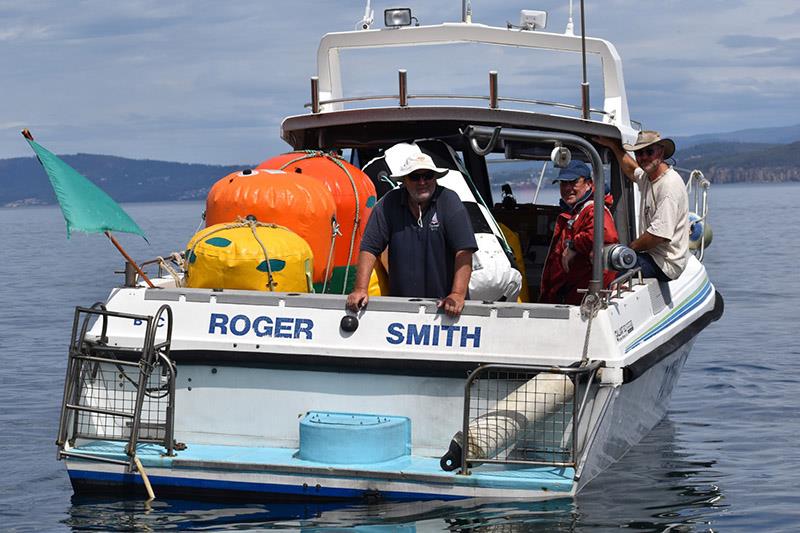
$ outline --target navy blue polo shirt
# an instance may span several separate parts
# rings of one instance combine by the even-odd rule
[[[455,253],[460,250],[477,250],[477,245],[467,211],[457,194],[453,191],[437,185],[428,206],[423,213],[421,227],[417,217],[410,213],[408,191],[403,187],[392,190],[382,197],[374,207],[361,241],[360,250],[379,256],[389,245],[389,273],[390,295],[408,297],[443,298],[450,294],[454,277],[454,263]]]

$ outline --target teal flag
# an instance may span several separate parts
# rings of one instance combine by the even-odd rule
[[[65,219],[68,239],[73,229],[89,233],[98,233],[108,231],[114,231],[138,234],[147,240],[145,234],[127,213],[106,193],[54,154],[50,152],[34,141],[26,138],[31,147],[36,153],[50,180]]]

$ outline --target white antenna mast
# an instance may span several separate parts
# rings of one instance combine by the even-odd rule
[[[573,0],[569,0],[569,15],[568,22],[566,27],[565,34],[570,35],[574,35],[573,14]]]
[[[472,23],[472,11],[471,4],[470,0],[462,0],[462,18],[461,22],[466,23]]]
[[[356,30],[366,30],[370,28],[374,20],[374,10],[371,9],[371,0],[367,0],[365,9],[364,16],[360,21],[356,23]]]

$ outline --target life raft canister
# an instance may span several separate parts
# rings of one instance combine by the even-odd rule
[[[262,162],[256,169],[276,169],[283,170],[293,175],[300,174],[314,177],[326,186],[333,196],[336,206],[336,216],[339,226],[340,236],[335,239],[333,257],[333,275],[324,292],[342,294],[349,293],[353,287],[361,237],[376,200],[375,188],[368,176],[336,154],[318,151],[296,151],[277,156]],[[318,292],[322,291],[322,284],[316,283],[315,288]]]
[[[251,226],[244,223],[221,223],[204,229],[195,234],[187,245],[186,258],[186,286],[194,288],[214,288],[290,292],[311,292],[313,256],[310,246],[298,235],[287,228],[274,225],[260,224]]]
[[[206,206],[206,227],[222,223],[231,222],[251,216],[260,222],[275,224],[289,228],[310,245],[314,258],[313,282],[323,284],[327,270],[329,279],[332,267],[326,268],[333,241],[333,226],[336,208],[333,196],[320,180],[301,174],[291,174],[278,170],[263,169],[235,172],[217,181],[209,191]]]

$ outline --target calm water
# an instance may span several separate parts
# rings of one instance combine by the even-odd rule
[[[726,299],[725,317],[701,334],[680,380],[666,419],[638,446],[572,501],[539,504],[503,503],[340,505],[229,505],[157,500],[148,506],[141,502],[85,500],[74,498],[63,465],[56,461],[54,444],[73,306],[105,299],[109,287],[122,279],[112,271],[122,268],[122,260],[104,237],[76,234],[67,242],[60,213],[56,208],[0,209],[0,223],[3,233],[0,285],[5,304],[0,309],[0,510],[0,528],[16,531],[170,529],[335,529],[355,526],[361,530],[468,530],[615,531],[626,528],[643,531],[800,531],[799,373],[800,349],[796,341],[796,311],[800,297],[800,235],[780,228],[800,228],[800,184],[716,186],[712,192],[711,219],[716,235],[705,262],[712,280]],[[181,249],[197,227],[202,206],[196,203],[126,205],[148,235],[151,245],[129,235],[120,238],[137,260]]]

